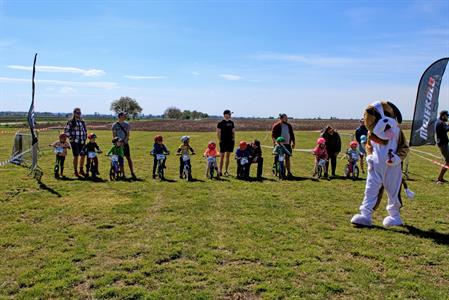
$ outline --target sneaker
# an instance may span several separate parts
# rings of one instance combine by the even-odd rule
[[[156,175],[154,173],[152,176],[153,179],[156,179]]]
[[[80,177],[79,173],[77,173],[79,172],[75,170],[74,173],[75,178],[76,177]]]
[[[225,171],[224,176],[228,177],[229,175],[228,171]]]
[[[440,180],[436,180],[436,184],[437,184],[441,185],[445,183],[444,181]]]
[[[79,175],[83,176],[84,178],[86,175],[86,174],[83,169],[80,169]]]
[[[137,180],[137,178],[135,174],[136,173],[131,173],[131,176],[133,180]]]

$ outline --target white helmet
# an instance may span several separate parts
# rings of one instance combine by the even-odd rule
[[[184,143],[190,140],[190,137],[188,136],[182,136],[181,139],[182,142]]]

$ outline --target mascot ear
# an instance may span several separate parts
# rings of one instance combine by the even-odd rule
[[[389,104],[393,110],[397,120],[400,125],[402,122],[402,115],[400,111],[393,103],[389,102],[387,102],[388,106]]]

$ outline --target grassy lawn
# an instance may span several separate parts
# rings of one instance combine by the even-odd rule
[[[95,182],[80,180],[58,181],[52,178],[53,152],[45,151],[39,162],[45,173],[43,180],[48,189],[40,188],[23,168],[9,165],[0,169],[0,298],[123,298],[215,299],[342,298],[373,299],[398,298],[447,299],[449,294],[449,184],[438,186],[433,183],[439,167],[412,155],[410,166],[411,177],[410,186],[418,195],[414,201],[405,200],[402,216],[407,226],[391,229],[376,226],[371,229],[353,229],[348,220],[357,212],[363,196],[365,182],[340,179],[316,182],[309,179],[313,168],[313,155],[296,151],[293,160],[293,173],[303,179],[279,182],[271,175],[271,153],[265,148],[265,182],[241,182],[233,177],[210,181],[204,178],[205,161],[198,155],[192,160],[193,174],[199,181],[189,183],[178,179],[178,157],[172,154],[168,159],[167,177],[177,182],[161,182],[151,179],[152,161],[149,156],[154,132],[132,132],[131,148],[140,182]],[[209,140],[215,138],[214,133],[191,133],[193,148],[201,154]],[[1,161],[7,159],[12,147],[13,134],[1,133],[0,137]],[[298,132],[298,148],[312,148],[317,136],[315,132]],[[238,139],[259,138],[264,145],[269,145],[269,134],[265,132],[238,132]],[[174,151],[180,143],[180,133],[168,133],[163,135],[170,150]],[[103,150],[110,148],[110,131],[97,131],[98,141]],[[56,131],[41,132],[41,150],[58,136]],[[380,225],[385,214],[385,198],[374,217],[375,224]],[[110,163],[103,155],[100,159],[101,176],[106,179]],[[66,175],[72,177],[71,154],[66,162]],[[437,147],[422,147],[426,152],[437,153]],[[338,173],[342,174],[344,161],[339,161]],[[236,166],[232,160],[231,174],[235,175]],[[345,144],[350,141],[345,135]]]

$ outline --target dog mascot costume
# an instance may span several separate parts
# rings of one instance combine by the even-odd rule
[[[365,124],[369,131],[366,149],[367,157],[366,156],[368,171],[364,198],[360,209],[360,213],[353,216],[350,223],[361,226],[372,226],[372,214],[379,204],[384,190],[386,191],[388,198],[388,203],[386,209],[389,215],[383,221],[383,226],[399,226],[403,224],[400,215],[400,209],[402,205],[400,194],[402,182],[402,168],[401,163],[406,157],[409,151],[408,144],[402,131],[398,126],[402,121],[402,116],[398,108],[392,102],[374,102],[368,106],[364,114]]]

